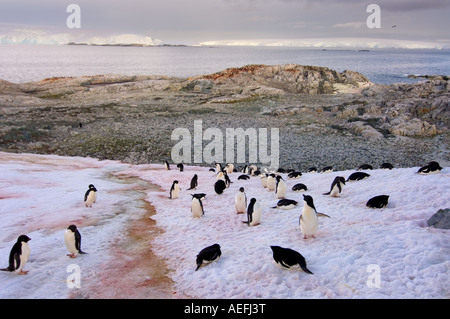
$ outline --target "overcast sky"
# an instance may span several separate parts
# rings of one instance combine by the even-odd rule
[[[354,0],[175,0],[154,1],[150,0],[129,0],[123,1],[99,0],[0,0],[0,33],[6,30],[35,28],[55,32],[91,36],[131,33],[144,35],[159,39],[166,43],[196,44],[200,42],[218,40],[267,39],[290,39],[347,37],[374,38],[438,42],[448,47],[450,43],[450,0],[372,0],[368,1]],[[67,29],[66,20],[69,15],[65,10],[70,3],[78,4],[81,9],[81,29]],[[378,4],[381,9],[381,28],[369,29],[366,24],[367,17],[371,14],[366,12],[367,6],[372,3]]]

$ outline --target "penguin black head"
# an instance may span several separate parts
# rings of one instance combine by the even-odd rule
[[[90,191],[91,190],[97,191],[94,185],[92,184],[91,183],[88,187]]]
[[[75,232],[77,229],[76,225],[72,225],[74,224],[70,225],[67,229],[69,229],[73,232]]]
[[[303,199],[307,204],[307,205],[311,207],[315,210],[315,207],[313,202],[313,198],[309,195],[303,195]]]
[[[29,241],[30,240],[32,239],[30,238],[26,235],[20,235],[17,240],[17,242],[25,242],[25,243]]]
[[[240,192],[244,192],[245,191],[244,187],[240,187],[239,190]]]
[[[205,197],[207,195],[204,193],[198,193],[194,194],[191,194],[192,197],[200,200],[201,199]]]
[[[278,183],[281,179],[282,181],[282,177],[279,175],[276,176],[276,180]]]

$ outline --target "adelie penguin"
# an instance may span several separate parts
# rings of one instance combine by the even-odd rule
[[[356,173],[352,173],[347,179],[346,182],[353,181],[359,181],[364,179],[370,177],[370,175],[364,172],[354,172]]]
[[[183,163],[179,163],[178,165],[177,163],[177,167],[181,173],[182,172],[184,171],[184,167]]]
[[[81,250],[81,235],[76,226],[77,225],[70,225],[65,231],[64,235],[64,239],[67,250],[71,253],[66,256],[68,256],[72,258],[74,258],[78,256],[78,254],[87,254]]]
[[[168,161],[166,160],[164,163],[165,168],[166,170],[170,170],[170,165]]]
[[[282,177],[278,175],[276,178],[276,186],[275,193],[277,198],[280,199],[286,198],[285,197],[286,195],[287,185],[283,178]]]
[[[378,195],[380,196],[376,196],[368,200],[368,201],[366,204],[367,207],[372,208],[383,208],[387,206],[388,204],[389,195]]]
[[[438,162],[434,161],[433,161],[431,162],[430,162],[426,165],[421,167],[418,171],[417,173],[422,175],[426,175],[440,172],[442,169],[442,168]]]
[[[272,173],[268,175],[266,183],[267,187],[269,191],[275,191],[276,187],[276,175],[273,173]]]
[[[174,180],[170,190],[169,197],[171,199],[175,199],[179,197],[179,194],[181,190],[180,186],[179,188],[178,180]]]
[[[25,235],[20,235],[10,251],[9,259],[9,263],[8,267],[0,270],[4,271],[15,272],[21,275],[27,274],[29,272],[23,270],[29,258],[30,252],[30,248],[27,242],[32,239]]]
[[[221,249],[220,245],[216,243],[201,250],[196,257],[196,261],[197,267],[195,270],[196,272],[203,264],[208,264],[219,259],[221,255]]]
[[[313,198],[309,195],[303,195],[304,205],[302,213],[300,216],[299,221],[300,229],[303,235],[303,238],[306,239],[310,236],[310,237],[315,238],[315,235],[318,229],[318,217],[321,216],[329,218],[331,216],[317,212],[313,202]]]
[[[220,195],[221,194],[223,193],[226,188],[226,184],[224,180],[220,179],[215,182],[214,187],[215,192]]]
[[[190,188],[188,188],[188,190],[195,189],[197,188],[198,184],[198,175],[196,174],[195,173],[190,182]]]
[[[239,192],[236,194],[235,199],[235,207],[237,214],[243,214],[246,212],[247,204],[247,199],[244,187],[240,187]]]
[[[96,202],[97,196],[97,190],[93,184],[88,185],[88,189],[85,194],[84,199],[85,208],[86,207],[92,207],[92,204]]]
[[[306,185],[302,183],[298,183],[296,184],[292,187],[292,191],[299,192],[303,191],[307,191],[308,189]]]
[[[322,194],[325,195],[329,195],[333,197],[338,197],[342,191],[343,185],[345,185],[345,178],[340,176],[337,176],[333,181],[329,192]]]
[[[282,199],[278,201],[276,206],[272,207],[273,208],[278,208],[286,210],[291,209],[297,206],[298,204],[298,202],[294,200],[290,199]]]
[[[204,214],[204,210],[203,206],[202,199],[204,196],[204,194],[194,194],[190,196],[192,196],[191,207],[191,212],[193,217],[196,218],[201,218]]]
[[[247,208],[247,221],[242,222],[248,224],[248,226],[256,226],[260,224],[260,222],[262,214],[262,208],[257,201],[255,197],[250,200],[250,203]]]
[[[278,265],[284,269],[293,269],[295,267],[301,268],[305,272],[309,274],[313,274],[307,267],[305,258],[298,252],[289,248],[285,248],[278,246],[270,246],[272,250],[273,254],[273,258],[277,265]]]

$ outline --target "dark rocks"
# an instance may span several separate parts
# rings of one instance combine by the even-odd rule
[[[447,209],[441,209],[439,210],[429,218],[427,222],[428,226],[441,229],[450,229],[450,208],[445,208]]]

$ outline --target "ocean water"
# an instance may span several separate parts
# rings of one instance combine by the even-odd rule
[[[230,67],[238,67],[250,64],[284,64],[291,63],[329,67],[341,72],[347,69],[362,73],[372,82],[383,84],[402,83],[411,83],[418,80],[408,78],[407,75],[450,75],[450,50],[371,49],[370,51],[309,49],[290,47],[138,47],[43,45],[0,45],[0,79],[16,83],[35,81],[51,77],[108,74],[147,75],[165,75],[179,77],[186,77],[217,72]]]

